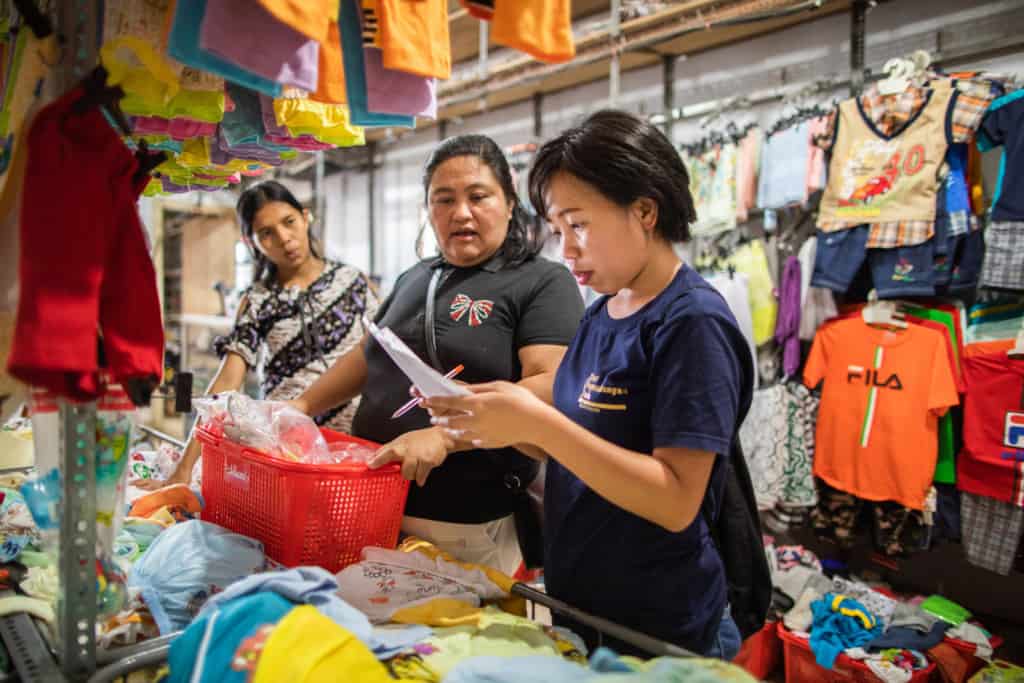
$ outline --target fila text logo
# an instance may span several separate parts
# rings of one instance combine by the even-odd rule
[[[1004,445],[1011,448],[1015,448],[1019,449],[1024,448],[1024,412],[1019,412],[1007,411],[1004,427]]]
[[[892,373],[885,377],[877,370],[871,369],[866,369],[860,366],[848,365],[847,381],[849,385],[856,382],[871,387],[877,387],[891,389],[899,391],[903,390],[903,385],[897,373]]]

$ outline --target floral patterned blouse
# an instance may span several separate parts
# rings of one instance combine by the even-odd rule
[[[376,314],[379,303],[369,286],[366,278],[357,268],[327,260],[323,273],[307,289],[255,283],[247,290],[232,333],[215,340],[215,348],[220,357],[230,351],[241,356],[249,367],[257,369],[264,399],[285,401],[297,397],[322,375],[336,360],[361,341],[363,330],[360,320],[364,313],[372,319]],[[359,401],[359,397],[316,418],[317,423],[339,431],[349,432]]]

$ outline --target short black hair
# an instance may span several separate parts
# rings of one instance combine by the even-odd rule
[[[542,146],[535,157],[529,176],[529,192],[531,202],[538,215],[546,217],[547,213],[544,196],[554,176],[561,171],[569,173],[592,186],[615,204],[626,207],[639,198],[648,197],[658,204],[658,217],[655,233],[670,243],[684,242],[690,239],[689,226],[697,219],[690,188],[689,175],[678,153],[665,135],[655,126],[629,113],[616,110],[601,110],[590,116],[580,125],[566,130]]]
[[[433,151],[425,164],[423,176],[424,202],[428,202],[429,189],[434,173],[441,164],[453,158],[465,156],[476,157],[490,168],[501,187],[507,201],[514,204],[506,238],[499,250],[508,266],[518,265],[537,255],[543,246],[534,236],[534,232],[531,228],[531,219],[522,205],[516,190],[509,164],[502,150],[494,140],[486,136],[477,134],[464,134],[445,139]]]
[[[236,205],[236,213],[240,224],[241,232],[247,243],[254,260],[254,280],[268,286],[272,285],[277,275],[276,266],[265,256],[256,249],[256,239],[253,234],[253,221],[257,212],[267,204],[275,201],[287,203],[303,215],[304,209],[302,205],[288,188],[276,181],[264,181],[245,190],[240,197]],[[310,252],[317,258],[322,258],[319,246],[310,229],[309,240]]]

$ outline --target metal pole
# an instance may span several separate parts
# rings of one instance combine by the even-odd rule
[[[543,133],[543,103],[544,95],[541,91],[534,94],[532,101],[533,105],[533,135],[536,140],[540,140]]]
[[[671,133],[673,124],[675,93],[675,71],[676,57],[673,55],[664,55],[662,59],[663,73],[663,112],[665,117],[664,126],[664,134],[671,139]]]
[[[61,399],[59,403],[63,498],[60,505],[61,514],[59,561],[63,590],[58,606],[58,617],[62,670],[71,679],[89,675],[96,669],[96,611],[97,607],[95,454],[96,448],[96,404],[74,404]]]
[[[73,680],[90,675],[96,668],[97,581],[96,562],[96,490],[95,481],[96,435],[96,404],[72,404],[60,399],[59,404],[59,449],[63,497],[59,505],[60,522],[58,567],[61,591],[57,611],[58,650],[61,654],[60,666],[66,677]],[[103,22],[99,0],[67,0],[56,4],[58,20],[57,28],[64,41],[61,63],[54,69],[54,79],[61,92],[66,91],[98,64],[99,26]]]
[[[485,81],[488,73],[489,34],[489,22],[485,21],[478,21],[478,34],[479,43],[478,60],[478,77],[481,81]]]
[[[616,107],[620,92],[620,81],[621,67],[618,41],[621,31],[621,20],[620,13],[621,0],[612,0],[611,4],[610,29],[610,39],[612,43],[612,50],[609,77],[609,107]]]
[[[851,96],[857,96],[862,92],[865,76],[865,51],[866,17],[868,6],[868,0],[854,0],[851,9],[850,60],[850,92]]]
[[[315,170],[313,182],[313,194],[314,216],[313,234],[323,245],[326,235],[326,204],[325,181],[325,153],[321,150],[315,152]]]
[[[367,144],[368,162],[368,212],[369,234],[368,242],[369,246],[369,260],[370,276],[379,273],[376,260],[377,249],[376,244],[376,215],[375,206],[376,184],[376,164],[375,159],[377,144],[374,140]]]

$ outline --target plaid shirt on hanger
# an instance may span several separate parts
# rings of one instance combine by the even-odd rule
[[[984,78],[956,79],[956,87],[959,92],[952,115],[953,143],[971,143],[989,104],[1003,91],[1000,81]],[[882,132],[888,135],[907,123],[926,103],[928,88],[912,86],[897,96],[884,96],[879,93],[877,84],[871,84],[861,97],[861,105],[865,113]],[[890,248],[919,245],[934,236],[934,221],[903,220],[871,224],[866,248]],[[835,130],[835,110],[829,115],[825,135],[814,140],[818,146],[827,150],[832,146]],[[822,220],[818,225],[823,231],[830,232],[856,227],[862,223],[837,220]],[[945,162],[941,172],[943,176],[949,171]]]

